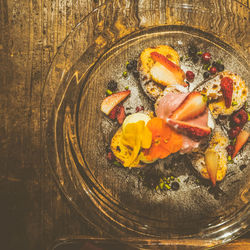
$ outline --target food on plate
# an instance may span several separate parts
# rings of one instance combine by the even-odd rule
[[[236,140],[233,155],[232,153],[232,158],[234,158],[240,150],[245,144],[247,141],[249,137],[249,132],[244,130],[242,130],[237,137]]]
[[[162,159],[165,158],[171,154],[177,152],[181,149],[182,145],[182,136],[169,127],[167,123],[162,119],[157,117],[153,117],[147,124],[147,128],[148,127],[152,134],[152,144],[150,148],[146,149],[143,153],[146,160],[147,161],[151,162],[158,159]]]
[[[139,80],[142,87],[145,92],[152,100],[156,100],[160,95],[163,91],[166,86],[173,85],[178,85],[183,86],[183,88],[187,86],[184,80],[186,75],[180,67],[179,63],[180,59],[178,53],[174,49],[169,46],[165,45],[160,45],[155,47],[147,48],[141,53],[138,64]]]
[[[106,97],[102,102],[101,107],[101,111],[107,115],[109,115],[113,108],[114,108],[120,103],[127,97],[129,96],[131,91],[129,90],[124,91],[118,92]]]
[[[227,151],[226,149],[229,143],[228,138],[224,134],[220,127],[217,126],[213,135],[206,150],[202,149],[201,148],[198,152],[194,152],[189,156],[195,169],[199,172],[202,177],[206,179],[210,179],[215,186],[216,181],[220,181],[225,177],[227,170]]]
[[[139,163],[141,159],[142,153],[142,149],[147,149],[151,146],[152,138],[152,133],[146,125],[150,118],[146,115],[142,115],[138,112],[127,117],[124,122],[121,129],[120,127],[112,139],[111,144],[111,149],[114,154],[117,158],[123,165],[125,167],[136,167],[140,166]]]
[[[185,76],[185,74],[181,68],[176,64],[170,60],[165,56],[157,52],[151,52],[150,56],[153,60],[155,62],[153,66],[151,67],[150,72],[151,75],[153,80],[165,86],[176,84],[187,86],[187,83],[184,82]]]
[[[171,119],[184,121],[185,120],[189,120],[198,116],[202,114],[206,109],[206,101],[204,97],[198,92],[190,92],[192,93],[188,94],[184,100],[178,108],[172,113],[170,117]]]
[[[207,149],[205,152],[205,156],[204,156],[206,168],[210,179],[214,187],[216,184],[217,177],[218,161],[218,154],[215,150]]]
[[[220,115],[231,115],[235,111],[239,110],[243,105],[247,101],[248,89],[245,83],[239,75],[226,71],[224,71],[219,73],[216,77],[206,82],[205,86],[203,86],[197,89],[199,91],[203,94],[207,96],[209,103],[208,107],[215,119]],[[232,83],[232,88],[231,86]]]
[[[186,122],[170,119],[171,118],[167,119],[167,123],[175,129],[176,130],[181,132],[179,133],[182,133],[195,140],[199,140],[207,136],[211,133],[211,128],[210,128],[207,126],[201,126],[188,122]]]
[[[185,133],[182,133],[183,140],[183,144],[180,153],[186,153],[194,151],[192,150],[197,150],[202,140],[197,140],[194,135],[194,131],[200,131],[199,127],[204,127],[210,131],[205,132],[204,137],[207,132],[211,133],[209,128],[207,128],[209,119],[208,110],[206,104],[206,99],[201,95],[196,92],[189,93],[173,92],[167,92],[164,96],[160,97],[156,102],[155,107],[155,112],[157,116],[168,121],[171,126],[176,127],[180,126],[180,129]],[[172,120],[167,119],[173,116],[178,118],[180,114],[180,118],[184,118],[188,120],[191,126],[185,126],[186,128],[182,129],[183,125],[177,125],[176,122],[181,123],[177,119],[172,121]],[[193,130],[192,127],[198,127],[199,128]],[[202,137],[199,138],[202,139]]]
[[[247,101],[248,89],[244,81],[236,74],[224,70],[224,65],[220,62],[210,62],[213,56],[208,52],[200,53],[201,61],[206,72],[202,73],[204,78],[208,78],[192,91],[188,90],[185,78],[192,83],[197,76],[190,70],[184,72],[181,68],[179,55],[176,50],[166,45],[147,48],[142,51],[138,63],[135,59],[126,64],[126,69],[136,77],[135,70],[139,75],[140,84],[148,97],[154,101],[154,110],[147,110],[141,105],[135,108],[136,113],[126,115],[125,109],[126,99],[131,93],[129,89],[114,93],[118,88],[118,83],[112,80],[108,83],[108,87],[111,92],[103,101],[101,105],[101,111],[107,115],[111,120],[117,120],[120,126],[112,138],[110,146],[111,150],[108,159],[115,159],[125,167],[142,167],[153,162],[167,159],[171,155],[186,154],[201,177],[210,180],[213,186],[227,175],[228,160],[232,160],[240,151],[247,142],[249,137],[249,132],[244,127],[249,119],[249,114],[243,106]],[[219,115],[225,116],[228,122],[227,131],[221,127],[218,119]],[[190,47],[188,52],[197,64],[198,49]],[[166,185],[170,187],[167,182],[163,181],[158,185]]]

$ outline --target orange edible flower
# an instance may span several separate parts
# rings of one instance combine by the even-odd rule
[[[176,133],[173,129],[168,126],[166,122],[163,119],[156,117],[150,120],[147,124],[147,126],[152,133],[152,144],[150,148],[143,151],[146,158],[149,161],[157,159],[162,159],[168,156],[172,153],[174,153],[180,150],[182,146],[183,142],[183,138],[181,134]]]

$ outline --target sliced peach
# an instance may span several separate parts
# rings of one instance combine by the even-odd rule
[[[159,72],[163,72],[163,73],[166,78],[165,82],[166,82],[169,84],[179,84],[185,86],[187,86],[187,83],[184,82],[185,76],[185,74],[183,70],[177,65],[168,59],[168,58],[161,54],[157,52],[153,52],[152,51],[151,56],[154,61],[159,63],[164,66],[167,70],[164,71],[162,67],[157,66],[158,71],[155,69],[154,68],[152,72],[152,69],[154,66],[151,68],[151,73],[155,74],[156,76],[156,72],[159,78]]]
[[[206,101],[204,97],[198,92],[192,92],[187,96],[178,108],[174,111],[170,117],[170,118],[178,120],[190,120],[200,115],[205,111],[206,107]]]
[[[209,176],[210,179],[214,187],[216,184],[217,177],[218,161],[218,153],[210,149],[207,149],[205,153],[205,162],[206,166]]]
[[[131,91],[129,90],[125,91],[123,91],[115,93],[109,96],[104,99],[101,105],[101,111],[105,113],[107,115],[109,115],[113,108],[125,99],[126,97],[130,95]]]
[[[234,158],[240,150],[245,144],[248,140],[249,136],[249,132],[244,130],[242,130],[237,137],[236,140],[234,154],[233,152],[232,158]]]

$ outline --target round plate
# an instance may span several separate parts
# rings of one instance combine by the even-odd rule
[[[223,59],[226,69],[239,74],[245,81],[249,80],[248,64],[240,53],[210,33],[184,25],[162,25],[154,26],[155,23],[148,21],[149,16],[144,13],[142,20],[137,16],[141,7],[134,13],[124,14],[119,18],[112,16],[119,7],[108,3],[95,10],[82,21],[70,34],[60,48],[53,62],[45,85],[42,106],[44,141],[47,160],[62,190],[71,203],[81,215],[100,230],[114,237],[144,237],[152,239],[168,239],[172,240],[195,239],[210,242],[208,246],[213,246],[233,239],[247,230],[249,223],[249,166],[249,144],[235,163],[229,164],[227,177],[213,189],[210,183],[199,178],[185,155],[175,155],[157,163],[140,168],[129,169],[109,163],[106,158],[106,149],[119,125],[104,115],[100,110],[100,105],[105,96],[108,81],[117,80],[119,90],[124,90],[128,85],[132,95],[125,102],[126,113],[135,113],[138,106],[142,106],[147,110],[153,110],[153,104],[144,93],[137,80],[130,72],[125,79],[123,73],[126,69],[126,62],[138,58],[140,53],[144,48],[164,44],[174,47],[183,59],[180,66],[185,70],[192,69],[196,75],[194,86],[202,80],[202,68],[186,58],[188,44],[195,43],[204,51],[209,51],[218,58]],[[161,175],[174,175],[179,182],[181,188],[177,191],[157,192],[150,184]]]

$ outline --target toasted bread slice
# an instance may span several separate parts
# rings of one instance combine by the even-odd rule
[[[151,57],[151,53],[153,52],[157,52],[165,56],[171,61],[177,65],[179,65],[179,56],[177,52],[172,48],[170,46],[164,45],[160,45],[155,47],[147,48],[141,53],[138,63],[138,70],[140,74],[139,78],[140,84],[145,93],[151,100],[155,101],[161,94],[165,88],[165,86],[161,85],[160,82],[154,81],[151,76],[150,71],[153,66],[155,63],[153,59]]]
[[[216,118],[220,115],[230,115],[235,111],[241,108],[245,102],[246,102],[248,93],[248,89],[245,83],[240,76],[237,75],[228,71],[226,71],[219,73],[216,77],[206,82],[206,84],[196,89],[201,91],[201,93],[207,95],[209,103],[209,108],[214,118]],[[226,108],[225,102],[222,93],[220,85],[220,82],[223,77],[228,77],[232,79],[233,81],[233,88],[232,103],[230,107]]]
[[[225,176],[227,171],[227,152],[226,148],[229,144],[229,140],[228,139],[224,134],[220,127],[216,126],[213,136],[210,141],[209,144],[208,149],[210,149],[218,153],[218,163],[216,179],[217,181],[221,181]],[[203,178],[208,179],[210,178],[209,175],[205,162],[205,150],[201,149],[200,151],[190,154],[190,158],[193,166],[200,174]]]

